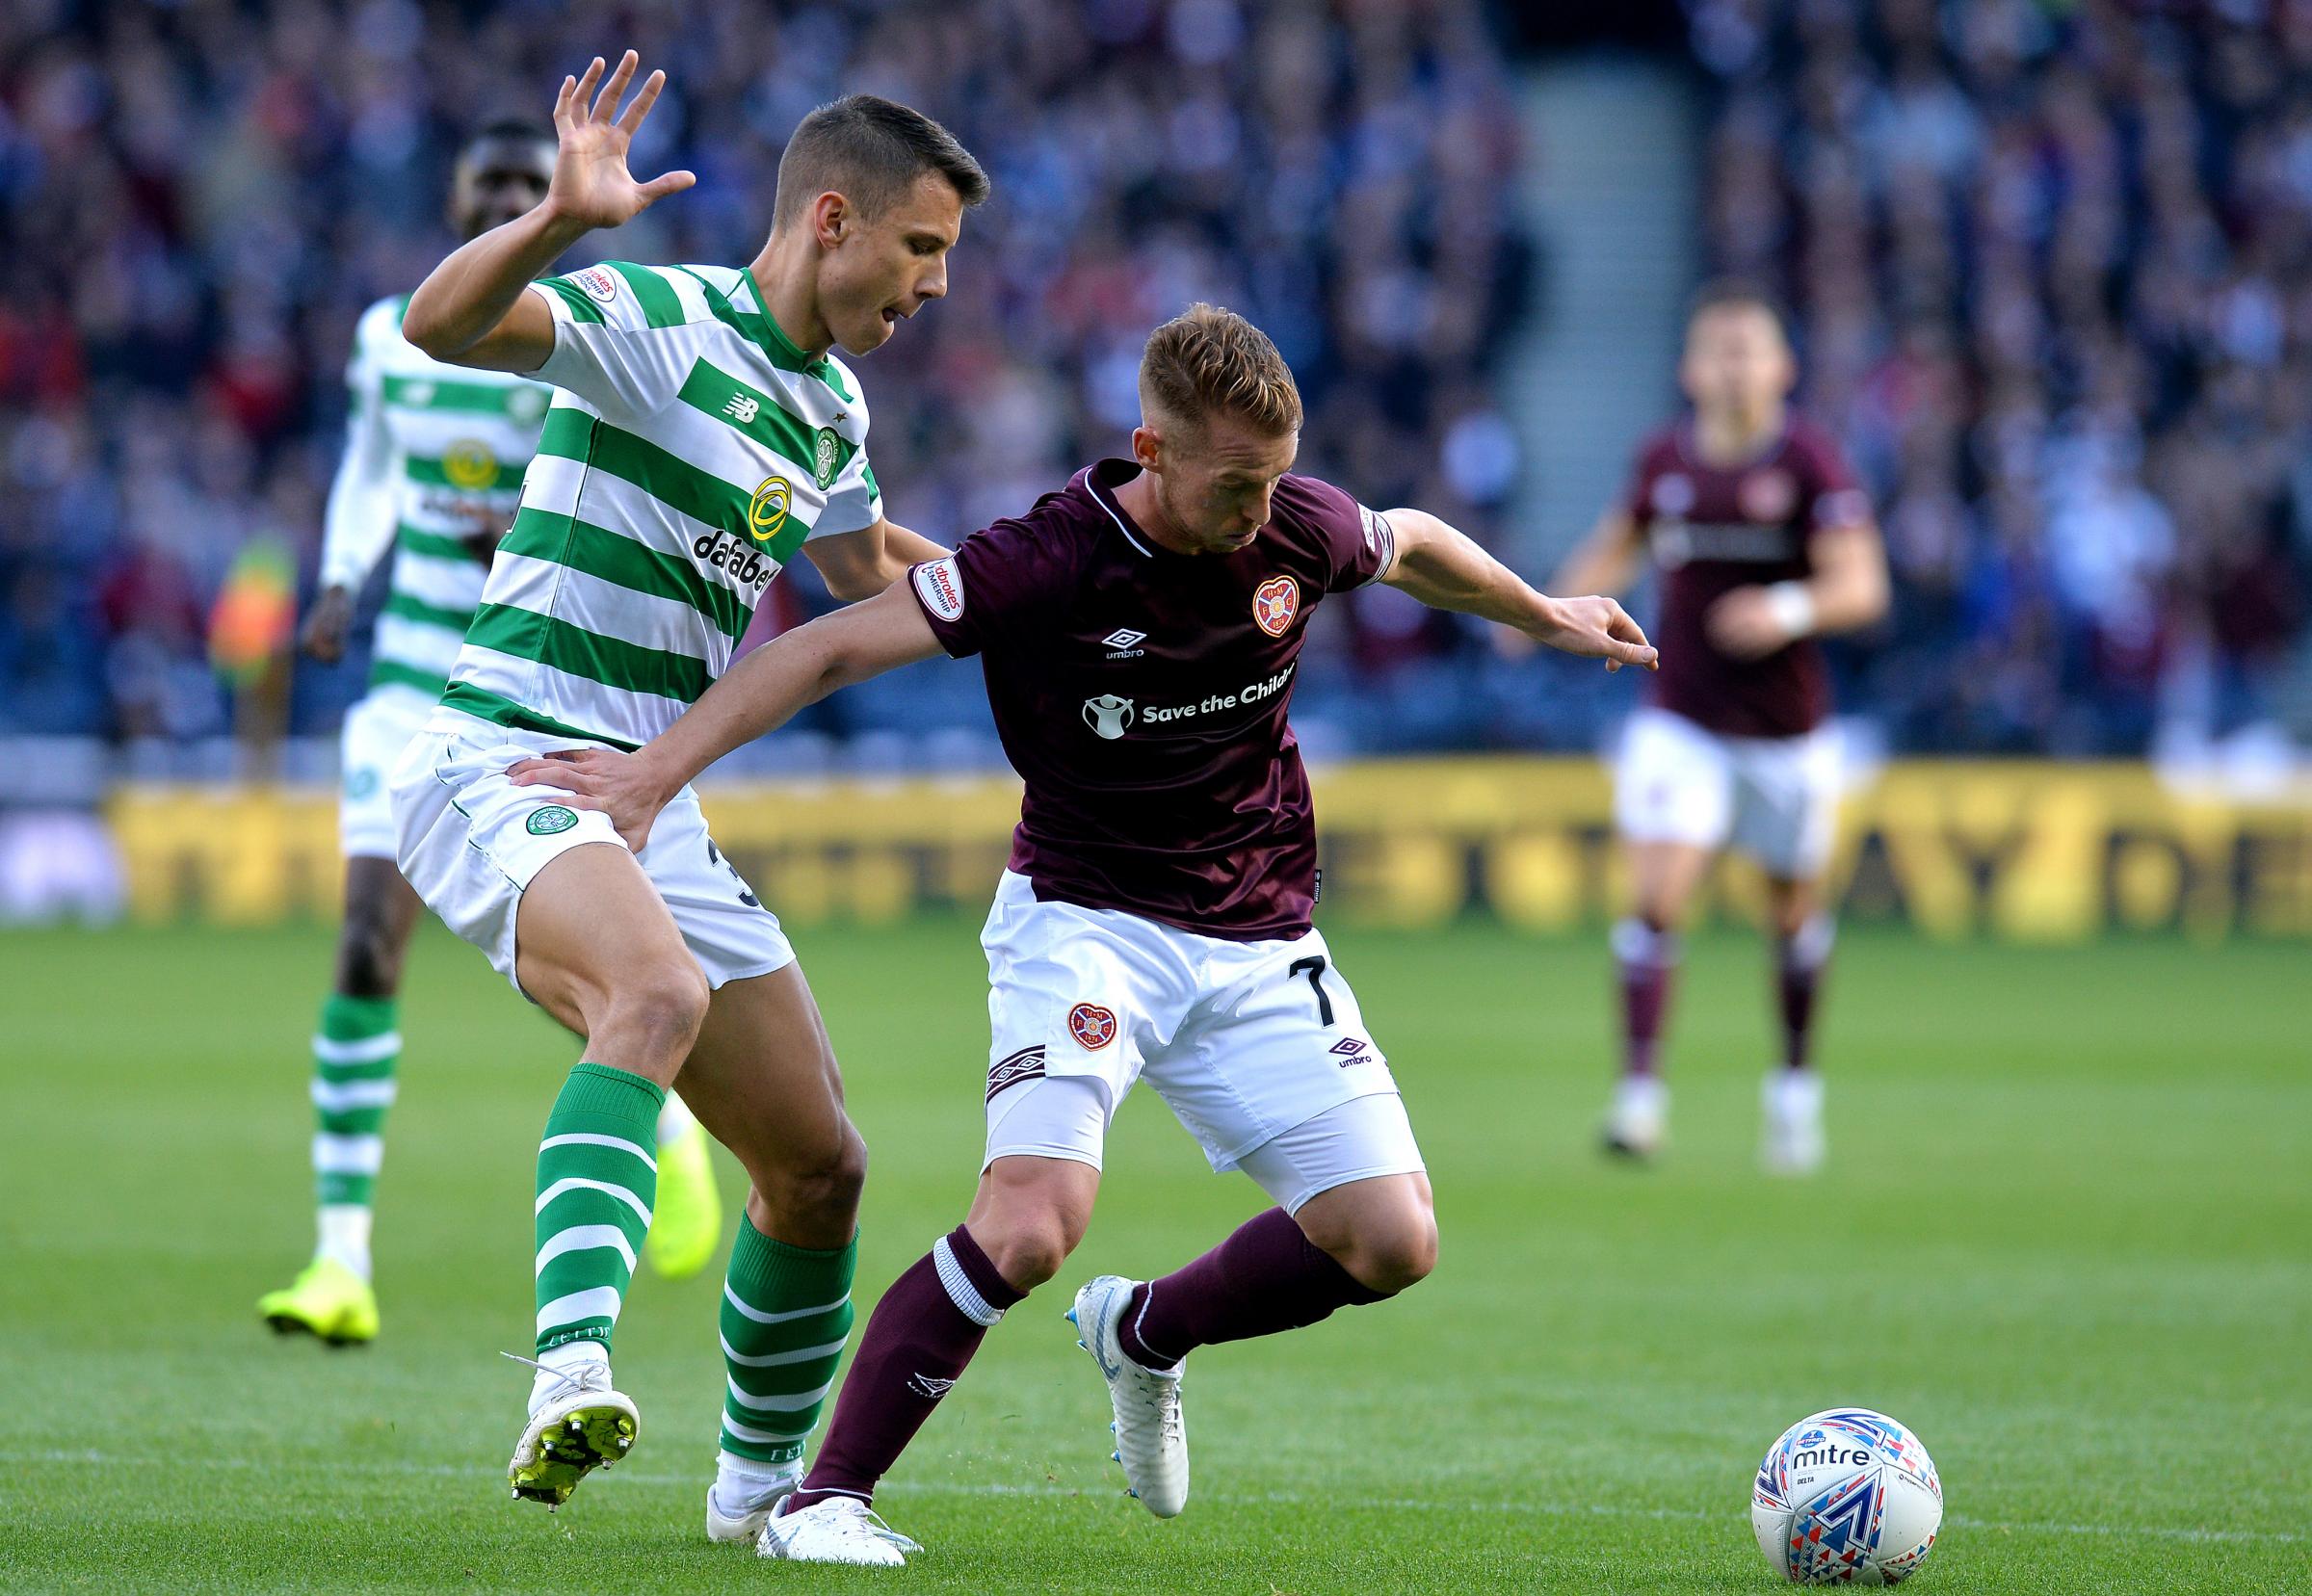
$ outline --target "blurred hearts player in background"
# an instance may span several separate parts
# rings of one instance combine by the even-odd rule
[[[1822,1088],[1809,1050],[1820,986],[1834,929],[1820,885],[1833,841],[1841,775],[1825,660],[1815,638],[1865,627],[1884,615],[1889,594],[1883,547],[1868,503],[1831,436],[1789,406],[1797,367],[1778,310],[1756,290],[1731,282],[1709,286],[1695,300],[1679,377],[1693,410],[1641,447],[1629,490],[1557,573],[1558,590],[1623,592],[1648,555],[1660,572],[1660,666],[1650,701],[1629,720],[1616,775],[1616,824],[1627,848],[1633,912],[1614,929],[1624,1045],[1622,1071],[1603,1132],[1608,1149],[1642,1159],[1664,1143],[1668,1102],[1657,1057],[1690,901],[1720,850],[1731,846],[1754,857],[1766,875],[1784,1056],[1763,1083],[1761,1159],[1775,1172],[1808,1173],[1823,1158]]]
[[[377,623],[366,694],[347,712],[342,732],[340,846],[345,861],[343,920],[333,980],[312,1040],[313,1164],[318,1203],[316,1253],[292,1285],[262,1296],[258,1311],[278,1332],[309,1332],[335,1346],[369,1342],[381,1322],[371,1277],[372,1203],[401,1049],[397,1000],[407,945],[422,904],[398,872],[387,775],[442,693],[546,416],[553,390],[517,375],[462,368],[432,359],[401,335],[407,294],[373,303],[359,320],[349,364],[348,442],[328,501],[319,595],[302,629],[304,652],[326,665],[343,657],[360,590],[389,547],[394,551],[388,594]],[[644,1251],[664,1275],[695,1274],[712,1257],[722,1224],[704,1134],[678,1098],[670,1097],[656,1128],[661,1193]],[[526,213],[546,195],[557,152],[554,134],[530,122],[491,123],[464,147],[456,164],[447,215],[460,238],[470,239]]]
[[[1432,606],[1482,615],[1613,668],[1654,662],[1642,634],[1612,599],[1544,597],[1447,524],[1418,510],[1370,510],[1329,484],[1292,474],[1303,411],[1292,376],[1271,341],[1239,315],[1201,304],[1155,330],[1144,349],[1132,458],[1097,461],[1018,518],[995,522],[889,592],[777,639],[741,663],[668,730],[632,756],[598,749],[517,766],[514,778],[574,793],[641,847],[659,809],[712,761],[840,687],[936,654],[981,657],[999,735],[1026,788],[1011,860],[983,936],[992,983],[984,1168],[968,1217],[887,1290],[869,1320],[821,1454],[761,1530],[759,1553],[791,1560],[897,1564],[913,1545],[872,1518],[872,1494],[1005,1311],[1058,1272],[1090,1222],[1109,1122],[1143,1076],[1221,1171],[1243,1169],[1275,1203],[1205,1255],[1152,1282],[1102,1274],[1078,1291],[1071,1315],[1107,1385],[1118,1456],[1133,1493],[1159,1517],[1181,1511],[1190,1482],[1180,1391],[1183,1359],[1197,1347],[1287,1331],[1408,1288],[1433,1267],[1437,1235],[1425,1168],[1389,1067],[1311,917],[1318,883],[1311,797],[1287,715],[1308,615],[1327,595],[1383,581]]]

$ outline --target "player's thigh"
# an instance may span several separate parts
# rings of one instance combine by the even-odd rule
[[[460,733],[428,733],[413,741],[397,767],[392,781],[398,865],[411,888],[454,931],[485,952],[501,974],[564,1024],[590,1037],[616,1002],[648,1019],[662,1012],[681,1043],[660,1068],[670,1079],[704,1008],[705,987],[658,892],[603,814],[570,806],[567,794],[540,786],[515,786],[506,772],[539,747]],[[640,1060],[615,1061],[621,1067],[644,1067]]]
[[[1172,1044],[1148,1059],[1143,1074],[1199,1144],[1216,1172],[1235,1168],[1258,1147],[1341,1104],[1365,1096],[1395,1096],[1397,1087],[1385,1058],[1367,1028],[1354,993],[1320,933],[1312,931],[1295,941],[1212,946],[1207,956],[1215,978]]]
[[[1624,843],[1633,911],[1650,923],[1667,929],[1682,925],[1694,897],[1716,857],[1714,850],[1687,843],[1661,841]]]
[[[516,912],[514,977],[519,989],[568,1028],[591,1038],[624,1007],[666,1007],[666,1025],[678,1029],[685,1014],[694,1026],[707,1006],[704,982],[666,905],[631,853],[617,841],[596,841],[565,849],[540,868],[522,893]],[[619,1067],[637,1068],[641,1060],[604,1060]]]
[[[1800,738],[1748,740],[1737,749],[1737,802],[1732,841],[1739,850],[1756,860],[1772,879],[1791,883],[1814,882],[1826,872],[1834,842],[1842,787],[1841,760],[1834,730],[1825,727]]]
[[[1678,716],[1649,706],[1633,714],[1626,726],[1615,772],[1615,809],[1616,831],[1631,848],[1633,862],[1642,849],[1656,852],[1673,848],[1688,855],[1697,851],[1706,856],[1723,845],[1731,830],[1734,809],[1734,769],[1724,739]]]

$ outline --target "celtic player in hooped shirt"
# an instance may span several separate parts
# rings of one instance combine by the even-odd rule
[[[1004,1311],[1057,1272],[1090,1221],[1107,1125],[1143,1076],[1200,1144],[1215,1170],[1243,1169],[1277,1204],[1180,1270],[1146,1283],[1101,1275],[1078,1292],[1071,1316],[1109,1387],[1119,1459],[1135,1495],[1161,1517],[1183,1509],[1189,1479],[1179,1371],[1195,1347],[1284,1331],[1397,1293],[1427,1274],[1436,1248],[1430,1185],[1386,1060],[1311,919],[1316,853],[1309,791],[1287,717],[1308,614],[1329,594],[1382,580],[1432,605],[1495,619],[1566,651],[1651,667],[1655,650],[1612,599],[1543,597],[1437,518],[1410,509],[1374,512],[1329,484],[1291,474],[1302,411],[1291,376],[1270,340],[1238,315],[1201,304],[1154,331],[1143,353],[1134,458],[1098,461],[1022,515],[971,535],[953,556],[917,565],[906,586],[781,638],[749,658],[661,736],[631,756],[600,749],[528,762],[513,773],[600,809],[638,846],[678,816],[670,800],[708,763],[840,686],[933,654],[980,655],[1000,736],[1026,787],[1011,862],[984,934],[993,992],[983,1180],[967,1218],[893,1285],[873,1312],[822,1452],[800,1489],[762,1527],[760,1553],[798,1560],[897,1564],[909,1542],[875,1528],[871,1494]]]
[[[424,901],[532,999],[586,1041],[539,1143],[535,1211],[536,1379],[509,1472],[515,1495],[559,1504],[591,1468],[624,1456],[640,1427],[634,1403],[612,1383],[609,1346],[656,1190],[650,1125],[672,1085],[751,1180],[719,1311],[727,1390],[706,1527],[715,1539],[749,1539],[794,1478],[853,1321],[850,1288],[864,1158],[818,1012],[778,923],[717,851],[692,795],[680,796],[649,848],[627,849],[608,824],[548,789],[512,785],[510,767],[542,751],[635,746],[660,732],[726,667],[768,584],[800,549],[844,599],[869,596],[942,548],[887,523],[866,452],[868,413],[855,378],[828,351],[869,352],[946,285],[946,255],[987,181],[968,152],[920,113],[866,95],[838,100],[802,119],[782,154],[771,239],[747,269],[607,264],[540,282],[532,279],[591,227],[617,225],[692,180],[682,171],[637,183],[625,152],[665,81],[654,72],[618,114],[637,64],[631,51],[606,78],[601,60],[563,86],[555,113],[559,156],[542,203],[452,253],[411,296],[403,332],[436,359],[535,375],[557,389],[520,500],[438,705],[394,773],[398,862]]]
[[[359,319],[347,373],[350,397],[346,448],[328,498],[318,594],[301,632],[304,651],[326,664],[343,656],[359,589],[391,548],[390,587],[376,626],[367,693],[344,717],[338,837],[344,860],[344,909],[332,984],[311,1039],[312,1164],[317,1196],[316,1252],[293,1283],[260,1297],[258,1314],[278,1332],[305,1332],[338,1346],[371,1341],[381,1322],[371,1274],[372,1198],[399,1082],[398,996],[405,955],[422,904],[399,874],[387,776],[442,694],[544,420],[553,390],[515,375],[456,368],[429,357],[401,335],[407,294],[377,301]],[[676,1096],[670,1095],[655,1130],[659,1196],[644,1251],[663,1275],[682,1277],[703,1269],[720,1242],[722,1218],[705,1134]],[[528,212],[547,192],[557,151],[554,137],[535,124],[499,121],[482,129],[459,154],[447,210],[460,237],[469,238]]]

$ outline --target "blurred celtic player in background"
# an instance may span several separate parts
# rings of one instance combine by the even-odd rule
[[[333,980],[312,1041],[318,1236],[315,1257],[291,1286],[261,1297],[258,1310],[278,1332],[308,1331],[336,1346],[370,1341],[381,1322],[371,1277],[372,1203],[401,1048],[396,1003],[407,944],[422,904],[397,870],[386,774],[441,695],[545,418],[552,389],[515,376],[445,365],[415,349],[401,334],[406,294],[378,301],[360,317],[347,375],[351,391],[347,445],[328,504],[319,596],[302,631],[304,651],[325,664],[344,655],[359,591],[389,545],[395,550],[388,595],[377,625],[367,693],[346,714],[342,737],[341,850],[345,856],[344,913]],[[691,1275],[711,1259],[722,1224],[703,1129],[671,1095],[658,1118],[659,1198],[645,1250],[662,1274]],[[554,169],[555,137],[536,124],[509,121],[488,125],[460,153],[449,202],[449,221],[467,239],[529,211],[545,194]]]

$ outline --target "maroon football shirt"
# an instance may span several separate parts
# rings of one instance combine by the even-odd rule
[[[1129,913],[1234,941],[1296,936],[1307,930],[1315,893],[1315,837],[1309,789],[1287,715],[1308,615],[1324,595],[1363,585],[1390,565],[1395,538],[1387,520],[1324,482],[1288,474],[1275,486],[1271,520],[1248,547],[1225,555],[1177,555],[1154,543],[1117,504],[1113,490],[1139,473],[1133,461],[1102,459],[1016,517],[968,536],[952,558],[914,566],[909,586],[943,647],[956,658],[980,654],[998,734],[1026,789],[1011,859],[1040,899]]]
[[[1828,677],[1819,643],[1806,638],[1757,660],[1739,660],[1717,649],[1706,633],[1705,615],[1718,598],[1739,587],[1806,579],[1813,571],[1806,544],[1815,531],[1862,524],[1870,508],[1834,441],[1820,427],[1793,414],[1779,438],[1750,461],[1734,467],[1701,462],[1686,422],[1653,434],[1640,450],[1625,505],[1662,573],[1660,613],[1652,638],[1662,656],[1652,693],[1660,706],[1718,732],[1741,737],[1780,738],[1803,735],[1829,714]]]

